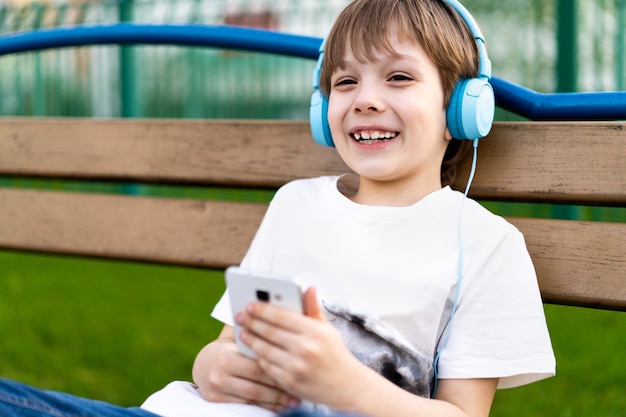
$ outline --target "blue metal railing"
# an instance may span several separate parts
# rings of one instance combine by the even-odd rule
[[[213,47],[271,53],[306,58],[317,59],[321,39],[266,30],[222,25],[178,25],[166,24],[162,25],[122,23],[108,25],[67,27],[37,30],[7,35],[0,38],[0,55],[62,47],[114,44],[122,45],[141,44],[148,44]]]
[[[548,94],[537,92],[493,76],[491,82],[495,93],[497,106],[532,120],[541,121],[568,121],[585,120],[589,121],[610,120],[626,120],[626,91],[619,92],[552,93]]]
[[[121,45],[138,44],[153,44],[213,47],[271,53],[313,59],[317,59],[321,38],[290,34],[258,29],[228,26],[198,25],[159,25],[121,23],[116,24],[93,26],[80,26],[37,30],[7,35],[0,37],[0,55],[62,47],[115,44]],[[497,106],[532,120],[626,120],[626,92],[568,93],[555,93],[547,94],[539,93],[496,77],[491,80],[496,94]]]

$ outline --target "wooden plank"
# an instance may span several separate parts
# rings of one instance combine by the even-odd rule
[[[470,192],[473,198],[520,201],[533,201],[626,206],[626,176],[623,171],[626,161],[626,123],[610,122],[539,122],[533,123],[520,122],[516,123],[497,123],[489,136],[481,140],[478,149],[477,173]],[[469,169],[468,163],[458,176],[457,187],[464,189]]]
[[[544,302],[570,305],[576,305],[626,311],[626,223],[584,222],[557,220],[513,218],[509,220],[517,226],[525,236],[528,248],[536,268]]]
[[[123,120],[0,118],[0,174],[114,179],[262,187],[276,187],[295,178],[341,173],[348,170],[334,150],[313,144],[307,121],[186,120],[174,119]],[[495,123],[491,134],[480,142],[477,174],[472,187],[472,196],[479,199],[503,199],[515,201],[533,201],[617,205],[626,206],[626,176],[622,174],[626,158],[626,124],[615,122],[530,122],[508,123]],[[456,188],[463,189],[467,178],[467,167],[459,176]]]
[[[316,145],[311,137],[308,122],[298,121],[202,120],[160,119],[105,119],[39,118],[0,118],[0,174],[31,176],[54,176],[70,178],[93,178],[225,185],[229,186],[276,187],[296,178],[342,173],[348,170],[333,149]]]
[[[0,247],[14,249],[148,261],[207,267],[222,268],[240,262],[252,239],[266,209],[265,204],[213,202],[202,201],[43,191],[0,189]]]
[[[214,202],[43,191],[0,189],[0,247],[31,250],[107,257],[220,268],[239,263],[257,229],[266,208],[264,204]],[[546,302],[626,310],[626,224],[617,223],[583,222],[516,218],[511,220],[525,234],[529,250],[536,266],[543,297]]]

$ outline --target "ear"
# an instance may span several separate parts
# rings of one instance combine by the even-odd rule
[[[444,134],[444,139],[447,141],[449,141],[453,139],[453,137],[448,127],[446,126]]]

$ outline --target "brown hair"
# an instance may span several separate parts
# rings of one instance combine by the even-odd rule
[[[320,77],[320,90],[327,98],[331,90],[330,79],[335,71],[345,66],[346,44],[350,47],[355,58],[364,63],[373,59],[377,53],[396,53],[391,42],[391,27],[401,41],[419,44],[439,70],[444,96],[444,107],[448,105],[455,85],[460,79],[477,77],[478,71],[478,49],[472,34],[463,20],[456,12],[442,0],[355,0],[344,9],[338,17],[326,41],[324,56]],[[444,156],[441,171],[442,185],[450,185],[455,179],[458,164],[464,159],[471,147],[471,141],[451,140]]]

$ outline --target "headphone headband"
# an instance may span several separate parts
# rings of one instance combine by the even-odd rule
[[[475,40],[479,51],[479,78],[483,77],[488,79],[491,78],[491,62],[488,56],[485,38],[479,26],[476,21],[466,8],[457,0],[443,0],[456,11],[466,24]]]

